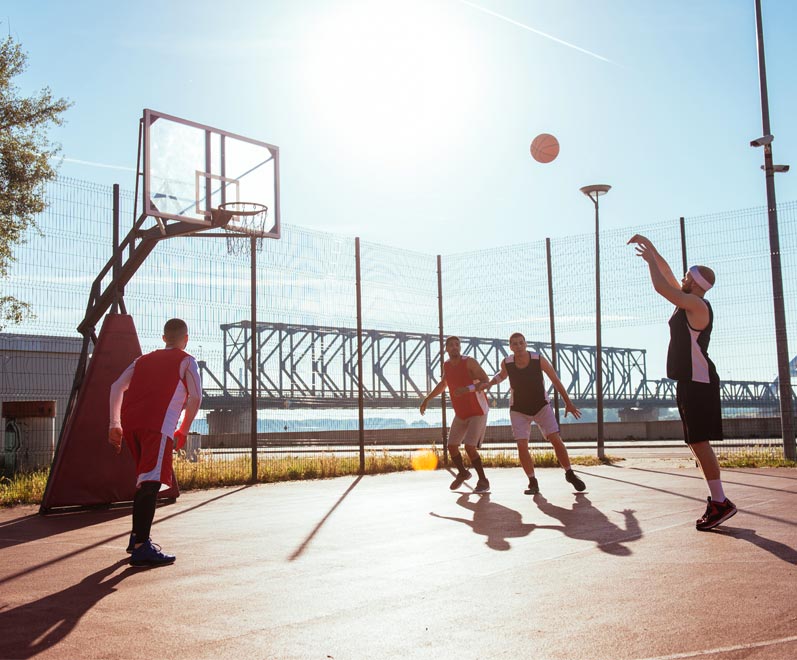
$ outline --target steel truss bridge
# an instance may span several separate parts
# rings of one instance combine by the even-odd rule
[[[256,326],[258,408],[356,408],[358,404],[357,330],[353,328],[259,322]],[[439,335],[434,334],[362,329],[363,391],[365,405],[370,408],[413,408],[438,382],[440,371]],[[612,408],[643,407],[673,407],[675,399],[675,382],[668,379],[647,379],[644,349],[602,347],[604,406]],[[224,363],[221,375],[213,373],[205,361],[199,361],[204,390],[203,409],[230,410],[251,407],[251,362],[252,324],[247,321],[221,325],[224,336]],[[596,407],[596,347],[587,345],[556,344],[557,373],[577,407],[592,408]],[[723,404],[730,407],[770,408],[778,405],[777,382],[723,381],[721,393]],[[475,358],[489,375],[497,373],[503,359],[510,353],[507,339],[461,337],[462,354]],[[508,406],[508,381],[490,389],[500,408]],[[540,353],[552,362],[551,344],[529,341],[528,349]]]

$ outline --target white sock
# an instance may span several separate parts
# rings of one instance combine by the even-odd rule
[[[721,479],[711,480],[707,481],[708,487],[709,487],[712,501],[717,503],[721,503],[726,500]]]

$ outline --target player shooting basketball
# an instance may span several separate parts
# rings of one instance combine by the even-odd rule
[[[719,378],[715,366],[708,356],[708,347],[713,326],[713,311],[708,301],[703,298],[715,283],[715,273],[705,266],[691,266],[679,284],[670,267],[648,238],[637,234],[627,242],[637,244],[636,253],[647,262],[655,291],[677,306],[669,321],[670,337],[667,359],[667,376],[677,381],[676,400],[684,431],[685,440],[700,466],[710,491],[706,511],[696,522],[697,530],[710,530],[736,514],[737,508],[724,494],[719,465],[710,440],[722,440],[722,426]]]

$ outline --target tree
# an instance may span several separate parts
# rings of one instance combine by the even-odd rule
[[[45,184],[57,175],[52,163],[60,148],[50,143],[47,133],[49,126],[63,124],[62,114],[73,104],[62,98],[54,99],[48,86],[31,97],[22,97],[12,80],[26,69],[27,55],[10,35],[0,43],[0,280],[7,278],[9,266],[14,261],[13,248],[24,241],[25,234],[30,227],[38,230],[35,217],[46,209]],[[30,304],[0,292],[0,331],[9,323],[14,324],[33,316]]]

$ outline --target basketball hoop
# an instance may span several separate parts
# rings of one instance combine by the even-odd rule
[[[220,205],[214,212],[220,224],[231,234],[226,237],[228,254],[236,255],[243,254],[250,254],[252,242],[245,237],[256,237],[255,247],[258,252],[262,250],[263,243],[268,213],[268,207],[263,204],[251,202],[227,202]]]

